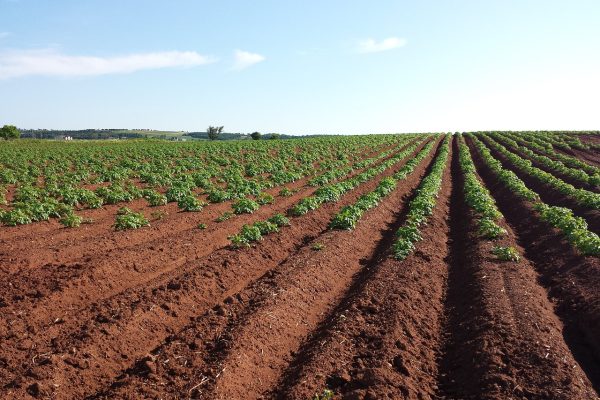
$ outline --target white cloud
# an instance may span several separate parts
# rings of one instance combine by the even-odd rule
[[[240,50],[235,50],[234,55],[234,63],[232,69],[238,71],[249,67],[265,60],[265,57],[259,54],[253,53],[248,52]]]
[[[64,55],[53,50],[47,49],[45,50],[27,50],[9,51],[0,53],[0,79],[5,79],[33,75],[68,77],[105,75],[110,74],[124,74],[143,70],[180,67],[193,67],[215,62],[216,58],[205,56],[193,51],[175,51],[148,53],[142,53],[111,57],[81,56]]]
[[[0,32],[0,39],[3,39],[11,35],[11,33],[9,32]]]
[[[357,51],[360,53],[369,53],[380,52],[390,50],[404,46],[407,42],[405,38],[391,37],[379,41],[379,42],[371,38],[359,41],[357,47]]]

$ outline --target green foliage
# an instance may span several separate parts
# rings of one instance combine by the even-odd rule
[[[426,223],[428,218],[432,213],[437,201],[438,193],[441,187],[443,173],[446,167],[449,151],[449,143],[452,137],[447,135],[434,162],[429,174],[422,180],[416,191],[416,195],[408,206],[409,210],[404,224],[397,232],[397,239],[392,246],[394,257],[399,260],[403,260],[411,254],[415,247],[415,243],[421,239],[420,227]]]
[[[204,223],[200,223],[197,225],[198,229],[203,230],[205,230],[207,227],[208,226]]]
[[[242,228],[239,234],[234,235],[229,237],[233,247],[236,248],[246,247],[250,246],[250,243],[262,240],[262,234],[260,228],[254,225],[249,225],[245,224]]]
[[[231,199],[231,195],[223,190],[219,189],[215,189],[210,191],[209,190],[207,198],[209,202],[214,203],[218,203],[226,201],[230,199]]]
[[[334,392],[328,389],[324,389],[322,393],[320,394],[315,394],[315,395],[312,400],[333,400],[334,394]]]
[[[0,130],[0,138],[7,140],[13,139],[17,139],[19,138],[21,134],[19,130],[13,125],[4,125]]]
[[[494,246],[490,252],[495,255],[499,260],[504,261],[510,261],[517,262],[520,260],[520,256],[517,250],[512,247]]]
[[[255,196],[257,200],[265,190],[313,175],[328,174],[332,180],[343,178],[357,169],[376,165],[389,157],[416,137],[415,135],[379,135],[356,137],[329,137],[272,142],[260,141],[246,141],[219,143],[200,141],[181,143],[145,141],[95,142],[79,141],[72,142],[8,141],[0,149],[0,189],[10,185],[15,188],[15,197],[8,200],[1,189],[0,202],[7,206],[1,213],[1,219],[10,224],[30,223],[64,216],[69,210],[101,207],[105,204],[128,203],[143,196],[151,206],[164,205],[165,201],[186,203],[186,196],[194,195],[194,189],[202,187],[212,203]],[[360,179],[347,179],[345,183],[332,189],[345,192],[360,183]],[[365,153],[375,153],[372,157],[364,159]],[[265,196],[260,203],[266,203],[271,200]],[[281,195],[293,194],[284,190]],[[90,190],[88,185],[94,185],[95,189]]]
[[[10,211],[5,212],[1,215],[2,223],[8,226],[12,226],[21,225],[27,224],[33,222],[33,220],[25,210],[17,208]]]
[[[267,221],[272,223],[279,227],[288,226],[290,225],[290,220],[282,214],[275,214],[275,215],[268,219]]]
[[[223,222],[230,219],[234,214],[232,212],[226,211],[228,212],[225,212],[216,219],[216,222]]]
[[[254,227],[258,228],[262,236],[272,233],[278,232],[280,230],[279,229],[278,225],[274,223],[267,220],[268,221],[258,221],[253,224]]]
[[[383,178],[380,182],[375,190],[369,193],[362,195],[355,204],[343,207],[332,219],[329,225],[329,229],[345,229],[349,230],[354,229],[366,211],[376,206],[381,200],[395,189],[398,181],[405,179],[424,158],[430,153],[433,146],[433,141],[424,147],[415,157],[410,160],[396,173],[392,176]],[[405,157],[409,154],[406,150],[400,154]],[[408,150],[413,149],[411,146]]]
[[[503,168],[502,163],[494,158],[488,148],[475,136],[470,136],[478,150],[484,162],[492,171],[501,182],[512,192],[523,199],[534,202],[539,200],[539,195],[533,191],[527,188],[524,182],[511,171]]]
[[[561,230],[569,242],[573,244],[582,254],[587,255],[600,256],[600,237],[595,233],[589,231],[586,221],[583,218],[574,216],[571,210],[567,208],[549,206],[543,203],[537,203],[534,207],[540,214],[541,218],[552,226]]]
[[[178,204],[179,208],[185,211],[201,211],[206,204],[198,199],[193,195],[187,195],[179,199]]]
[[[295,216],[300,216],[305,214],[310,211],[318,208],[321,204],[318,198],[314,197],[315,196],[311,196],[300,200],[300,201],[289,210],[290,215]]]
[[[477,233],[481,236],[487,239],[494,240],[499,238],[507,234],[507,231],[503,228],[496,224],[496,222],[490,218],[486,217],[478,218],[478,229]]]
[[[69,213],[71,214],[67,214],[60,218],[59,222],[66,227],[76,227],[80,226],[83,221],[83,219],[79,216],[73,213]]]
[[[149,205],[154,207],[155,206],[159,206],[166,205],[168,201],[167,197],[156,191],[151,189],[144,189],[143,192],[143,197],[147,200]]]
[[[242,198],[232,204],[232,208],[235,214],[242,214],[246,213],[250,214],[259,209],[259,205],[256,201],[246,198]]]
[[[256,200],[260,206],[261,205],[272,204],[274,201],[274,197],[268,193],[264,192],[262,192],[257,196]]]
[[[260,140],[262,135],[260,132],[254,132],[250,135],[253,140]]]
[[[493,158],[490,152],[476,137],[472,136],[472,139],[479,150],[484,161],[501,180],[516,194],[526,199],[533,199],[534,203],[534,207],[540,214],[541,219],[547,222],[552,226],[557,228],[563,233],[567,240],[577,248],[582,254],[596,256],[600,255],[600,237],[595,233],[588,230],[586,221],[582,218],[574,216],[571,210],[567,208],[550,206],[540,201],[538,195],[526,188],[523,182],[519,180],[503,180],[501,176],[508,176],[501,174],[503,170],[499,162]],[[505,154],[506,149],[502,150],[501,145],[494,142],[490,141],[490,145],[494,147],[498,152]],[[532,193],[527,195],[522,195],[525,193]],[[525,165],[528,160],[525,160]]]
[[[114,226],[116,230],[137,229],[144,226],[149,226],[149,223],[142,213],[137,213],[125,207],[123,207],[118,210],[116,220]]]
[[[288,188],[285,187],[281,189],[279,193],[279,196],[285,197],[289,197],[293,195],[294,193],[294,191],[293,191]]]
[[[464,196],[466,204],[475,212],[478,228],[478,234],[483,237],[489,239],[494,240],[506,234],[506,230],[498,225],[497,222],[503,219],[503,215],[499,211],[493,198],[488,191],[477,178],[475,166],[472,160],[469,149],[464,143],[462,136],[459,139],[459,163],[464,175]]]
[[[600,210],[600,194],[583,189],[577,188],[570,184],[541,169],[534,167],[531,161],[516,154],[508,150],[504,146],[493,139],[489,136],[485,136],[487,144],[505,157],[517,168],[524,173],[535,178],[544,184],[571,198],[581,205],[594,210]]]
[[[217,140],[219,136],[222,132],[224,127],[222,126],[209,126],[207,129],[207,133],[209,140]]]

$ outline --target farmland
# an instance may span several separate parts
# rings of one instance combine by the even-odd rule
[[[23,140],[1,143],[0,160],[0,398],[106,399],[247,398],[326,399],[330,398],[487,399],[527,398],[598,399],[600,392],[600,136],[597,132],[479,132],[471,133],[344,136],[288,140],[173,142],[153,140],[59,142]]]

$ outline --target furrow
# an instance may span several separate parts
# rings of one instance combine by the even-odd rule
[[[317,237],[325,230],[331,217],[339,207],[353,202],[362,194],[373,189],[377,182],[372,180],[345,195],[340,202],[326,204],[318,210],[296,219],[291,227],[287,228],[280,234],[269,237],[259,246],[243,251],[233,251],[227,248],[219,250],[173,273],[159,277],[139,288],[133,288],[83,309],[55,312],[51,310],[39,316],[41,326],[31,321],[27,315],[16,314],[8,318],[0,334],[7,346],[0,350],[0,358],[10,360],[10,364],[0,365],[0,378],[10,384],[4,388],[5,393],[22,393],[32,384],[47,385],[57,398],[72,398],[94,393],[132,365],[132,360],[140,358],[188,323],[191,317],[199,315],[226,297],[239,291],[253,281],[279,265],[309,238]],[[392,175],[402,162],[388,170],[379,177]],[[29,369],[36,371],[31,374],[24,373]]]

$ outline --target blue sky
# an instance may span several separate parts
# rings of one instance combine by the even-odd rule
[[[319,1],[51,0],[0,0],[0,124],[11,123],[23,128],[149,128],[171,130],[203,130],[210,124],[224,125],[229,132],[276,132],[298,134],[331,133],[368,133],[522,129],[600,129],[600,2],[596,0],[400,1]]]

